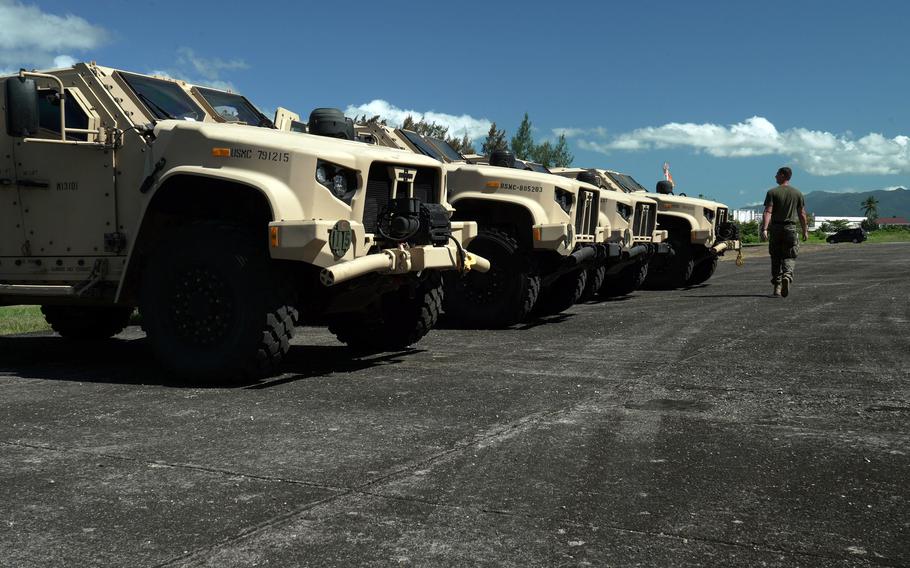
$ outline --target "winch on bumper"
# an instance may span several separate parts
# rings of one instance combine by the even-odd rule
[[[324,285],[331,286],[370,273],[406,274],[419,272],[426,269],[445,270],[476,270],[483,273],[489,270],[490,264],[486,259],[466,250],[467,246],[479,231],[475,222],[451,222],[452,239],[444,246],[403,244],[369,253],[376,243],[374,235],[366,232],[364,226],[356,221],[307,220],[303,221],[276,221],[269,224],[269,244],[272,258],[305,262],[324,268],[319,277]]]

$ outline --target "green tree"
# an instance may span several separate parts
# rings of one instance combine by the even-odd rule
[[[465,133],[461,139],[456,141],[457,145],[450,141],[450,143],[459,153],[463,154],[476,154],[476,149],[473,144],[473,142],[466,133]]]
[[[823,223],[822,227],[827,226],[827,232],[836,232],[845,229],[849,228],[849,222],[845,219],[838,219],[825,223]]]
[[[366,115],[357,115],[354,119],[355,124],[367,125],[374,124],[385,125],[387,124],[386,120],[381,118],[381,116],[377,115],[370,117]]]
[[[534,149],[534,144],[531,129],[531,124],[528,113],[525,112],[523,119],[515,135],[511,141],[511,148],[516,158],[524,160],[532,159],[532,153]]]
[[[878,206],[879,202],[874,196],[870,196],[863,201],[862,200],[861,206],[867,219],[874,220],[878,218]]]
[[[733,221],[739,226],[740,236],[741,243],[755,243],[760,241],[759,228],[759,223],[756,219],[752,221],[744,222]]]
[[[466,132],[461,138],[449,136],[449,130],[447,126],[422,120],[415,120],[411,115],[407,115],[402,123],[401,129],[413,131],[424,136],[436,138],[443,140],[453,147],[458,152],[464,154],[471,154],[476,153],[473,142]]]
[[[482,146],[482,154],[487,156],[491,155],[493,151],[500,150],[509,150],[509,145],[506,136],[505,130],[497,129],[496,123],[492,122],[486,138]]]
[[[532,144],[529,158],[531,161],[539,163],[545,167],[549,167],[554,165],[552,162],[554,149],[548,141],[545,141],[540,144]]]
[[[546,167],[565,167],[571,165],[575,157],[570,153],[565,135],[560,135],[556,143],[545,141],[539,144],[535,144],[532,133],[531,123],[528,113],[525,113],[522,121],[515,135],[511,141],[511,148],[517,159],[534,161]]]
[[[555,167],[567,167],[571,165],[574,160],[574,156],[569,151],[565,135],[561,134],[553,151],[552,158],[554,168]]]

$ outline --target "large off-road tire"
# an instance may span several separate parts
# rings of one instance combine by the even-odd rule
[[[672,241],[673,255],[666,263],[660,271],[649,270],[646,286],[651,288],[662,289],[670,289],[684,287],[689,281],[692,276],[695,264],[691,245],[681,241]]]
[[[444,291],[442,280],[438,271],[427,271],[414,287],[406,286],[383,295],[373,309],[367,312],[352,313],[335,317],[329,324],[329,330],[342,342],[355,349],[371,351],[384,351],[404,349],[418,342],[434,327],[442,310]]]
[[[711,257],[703,260],[695,266],[687,285],[692,286],[704,283],[712,277],[715,271],[718,263],[718,258],[712,254]]]
[[[54,331],[64,338],[79,341],[94,341],[108,339],[121,332],[128,324],[133,311],[133,307],[109,306],[69,306],[47,305],[40,307],[45,319]]]
[[[606,266],[602,264],[598,266],[587,270],[586,282],[585,287],[578,301],[581,302],[585,302],[593,299],[600,289],[601,289],[606,277]]]
[[[470,242],[469,250],[489,260],[492,266],[487,273],[471,272],[463,276],[455,273],[446,274],[445,318],[450,322],[461,327],[478,328],[495,328],[508,326],[524,320],[536,304],[540,290],[540,280],[519,247],[517,241],[503,231],[484,229]]]
[[[605,280],[600,290],[600,295],[606,297],[615,297],[627,295],[641,287],[648,275],[649,269],[649,261],[638,261],[627,266],[614,275],[609,275]]]
[[[159,244],[152,253],[143,273],[139,300],[142,323],[155,354],[165,367],[182,377],[205,382],[219,382],[242,378],[257,378],[274,373],[288,352],[297,317],[292,290],[270,259],[261,239],[246,233],[239,228],[212,223],[198,223],[179,230],[173,237]]]
[[[561,276],[549,286],[543,289],[534,311],[536,315],[543,316],[557,314],[562,312],[570,307],[578,301],[584,291],[587,282],[588,270],[576,270]]]

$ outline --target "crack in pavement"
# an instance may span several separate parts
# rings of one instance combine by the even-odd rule
[[[662,531],[650,531],[625,527],[621,525],[602,524],[594,527],[589,523],[582,523],[574,520],[539,516],[511,511],[474,506],[453,505],[413,497],[388,495],[374,492],[361,492],[362,494],[388,501],[410,502],[428,505],[436,508],[527,519],[533,521],[551,521],[581,529],[604,529],[623,533],[671,539],[686,542],[691,541],[729,546],[763,552],[830,560],[856,560],[856,557],[780,548],[765,543],[727,540],[700,536],[689,536],[681,533]],[[864,560],[883,566],[904,566],[904,564],[884,558],[873,558]]]
[[[552,420],[587,407],[608,408],[621,407],[621,403],[603,404],[611,397],[622,397],[621,393],[614,392],[616,385],[610,384],[611,393],[589,396],[583,391],[575,401],[555,409],[531,413],[513,420],[494,424],[482,431],[464,436],[448,448],[417,459],[409,460],[385,474],[350,487],[263,475],[252,475],[229,470],[184,463],[175,463],[99,453],[80,448],[61,448],[16,442],[0,442],[1,444],[53,451],[79,453],[103,458],[176,468],[282,483],[289,483],[332,491],[331,495],[241,529],[233,535],[164,561],[157,566],[169,566],[189,561],[204,554],[268,531],[318,507],[330,508],[341,499],[356,494],[382,499],[419,502],[435,507],[477,511],[485,514],[521,517],[539,520],[554,519],[475,506],[461,506],[434,502],[406,496],[391,496],[380,493],[386,484],[407,479],[409,475],[428,466],[438,466],[470,449],[487,447],[529,431],[548,420]],[[654,369],[640,375],[631,370],[635,382],[643,384],[662,375],[667,369],[684,364],[713,351],[730,349],[745,342],[745,337],[726,338],[723,343],[707,343],[717,331],[696,323],[681,334],[679,343],[665,344],[666,356],[675,360],[655,365]],[[729,541],[707,537],[691,537],[675,533],[644,531],[616,525],[601,525],[606,529],[647,536],[696,541],[818,558],[860,560],[856,557],[819,554],[778,549],[759,543]],[[901,281],[900,277],[885,280],[840,294],[832,300],[813,306],[810,311],[828,308],[855,294],[863,294],[885,283]],[[775,323],[793,321],[806,315],[804,310],[777,318]],[[725,321],[734,307],[733,302],[720,306],[721,321]],[[862,558],[869,561],[888,566],[896,565],[880,559]],[[577,527],[590,526],[574,521],[559,521]],[[747,424],[740,420],[714,420]],[[602,381],[611,378],[588,375]],[[559,375],[568,379],[574,375]],[[421,362],[416,367],[425,367]],[[633,412],[654,412],[644,410]],[[700,308],[693,307],[690,312]]]
[[[205,555],[217,549],[254,536],[276,526],[300,514],[311,510],[320,505],[329,505],[353,493],[376,493],[366,491],[367,488],[378,486],[386,482],[443,462],[448,457],[476,447],[489,446],[493,442],[510,438],[520,434],[547,420],[570,414],[580,408],[588,407],[607,396],[603,395],[588,397],[569,405],[557,409],[533,413],[507,423],[494,425],[480,435],[475,434],[464,438],[448,449],[399,468],[387,474],[353,487],[349,490],[329,497],[319,503],[309,504],[296,510],[265,521],[219,541],[174,557],[157,565],[156,568],[162,568],[177,565]],[[715,345],[706,345],[686,355],[682,360],[689,360],[714,349]],[[665,363],[643,377],[656,377],[667,368],[678,364],[679,360]],[[740,342],[745,339],[730,340]]]

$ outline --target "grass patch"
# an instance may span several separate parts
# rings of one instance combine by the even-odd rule
[[[898,229],[900,230],[882,229],[877,229],[879,230],[868,232],[868,242],[878,243],[899,242],[910,242],[910,230]]]
[[[38,331],[49,331],[50,327],[46,322],[39,306],[8,306],[0,307],[0,335],[4,335],[24,333]]]

